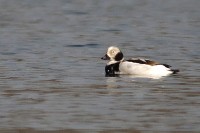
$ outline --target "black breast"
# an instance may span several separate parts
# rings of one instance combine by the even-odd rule
[[[111,76],[117,76],[116,72],[119,72],[119,61],[118,63],[107,65],[105,67],[105,72],[106,76],[111,77],[109,76],[113,77]]]

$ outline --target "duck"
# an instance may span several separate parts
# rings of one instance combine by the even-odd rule
[[[109,77],[118,76],[122,74],[140,76],[142,77],[159,78],[173,74],[176,74],[180,71],[177,69],[171,69],[171,66],[167,64],[163,64],[156,61],[151,60],[147,59],[137,58],[133,58],[126,60],[125,61],[124,56],[122,52],[118,47],[114,46],[109,46],[106,53],[101,59],[104,60],[109,60],[105,67],[105,76]]]

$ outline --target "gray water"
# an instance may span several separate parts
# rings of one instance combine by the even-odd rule
[[[99,130],[122,129],[142,131],[200,131],[200,34],[200,0],[111,0],[107,1],[89,0],[0,0],[0,129],[17,129],[51,130],[70,129],[84,129]],[[176,68],[180,69],[180,73],[176,75],[158,79],[139,78],[126,76],[112,77],[105,77],[104,70],[106,62],[100,59],[105,53],[107,49],[111,45],[115,45],[121,48],[126,58],[135,57],[140,57],[152,59],[160,62],[169,64]]]

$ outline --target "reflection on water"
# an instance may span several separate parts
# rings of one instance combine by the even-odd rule
[[[200,71],[199,66],[200,62],[199,43],[200,39],[199,35],[200,31],[199,27],[200,23],[199,10],[200,0],[182,0],[181,2],[177,0],[148,0],[105,1],[107,2],[94,0],[80,1],[65,1],[59,0],[41,1],[37,0],[33,1],[15,0],[10,1],[2,0],[0,4],[0,87],[0,130],[22,130],[25,132],[34,132],[37,130],[63,130],[73,132],[78,132],[83,129],[99,131],[115,132],[115,128],[121,130],[125,129],[129,132],[152,131],[200,131],[200,102],[199,79]],[[109,45],[115,45],[119,46],[127,58],[132,57],[141,57],[148,58],[172,65],[176,68],[180,69],[180,73],[176,75],[157,79],[134,77],[123,75],[116,77],[105,77],[104,68],[106,63],[100,59]]]

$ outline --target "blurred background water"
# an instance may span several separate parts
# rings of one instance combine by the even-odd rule
[[[29,128],[39,130],[80,129],[108,130],[111,129],[134,129],[140,131],[200,131],[200,43],[200,0],[101,0],[8,0],[0,0],[0,129],[24,129]],[[181,71],[178,75],[166,77],[161,79],[153,79],[137,78],[125,76],[115,77],[105,77],[104,74],[105,61],[100,60],[110,45],[114,45],[119,46],[127,58],[132,57],[141,57],[148,58],[172,65]]]

